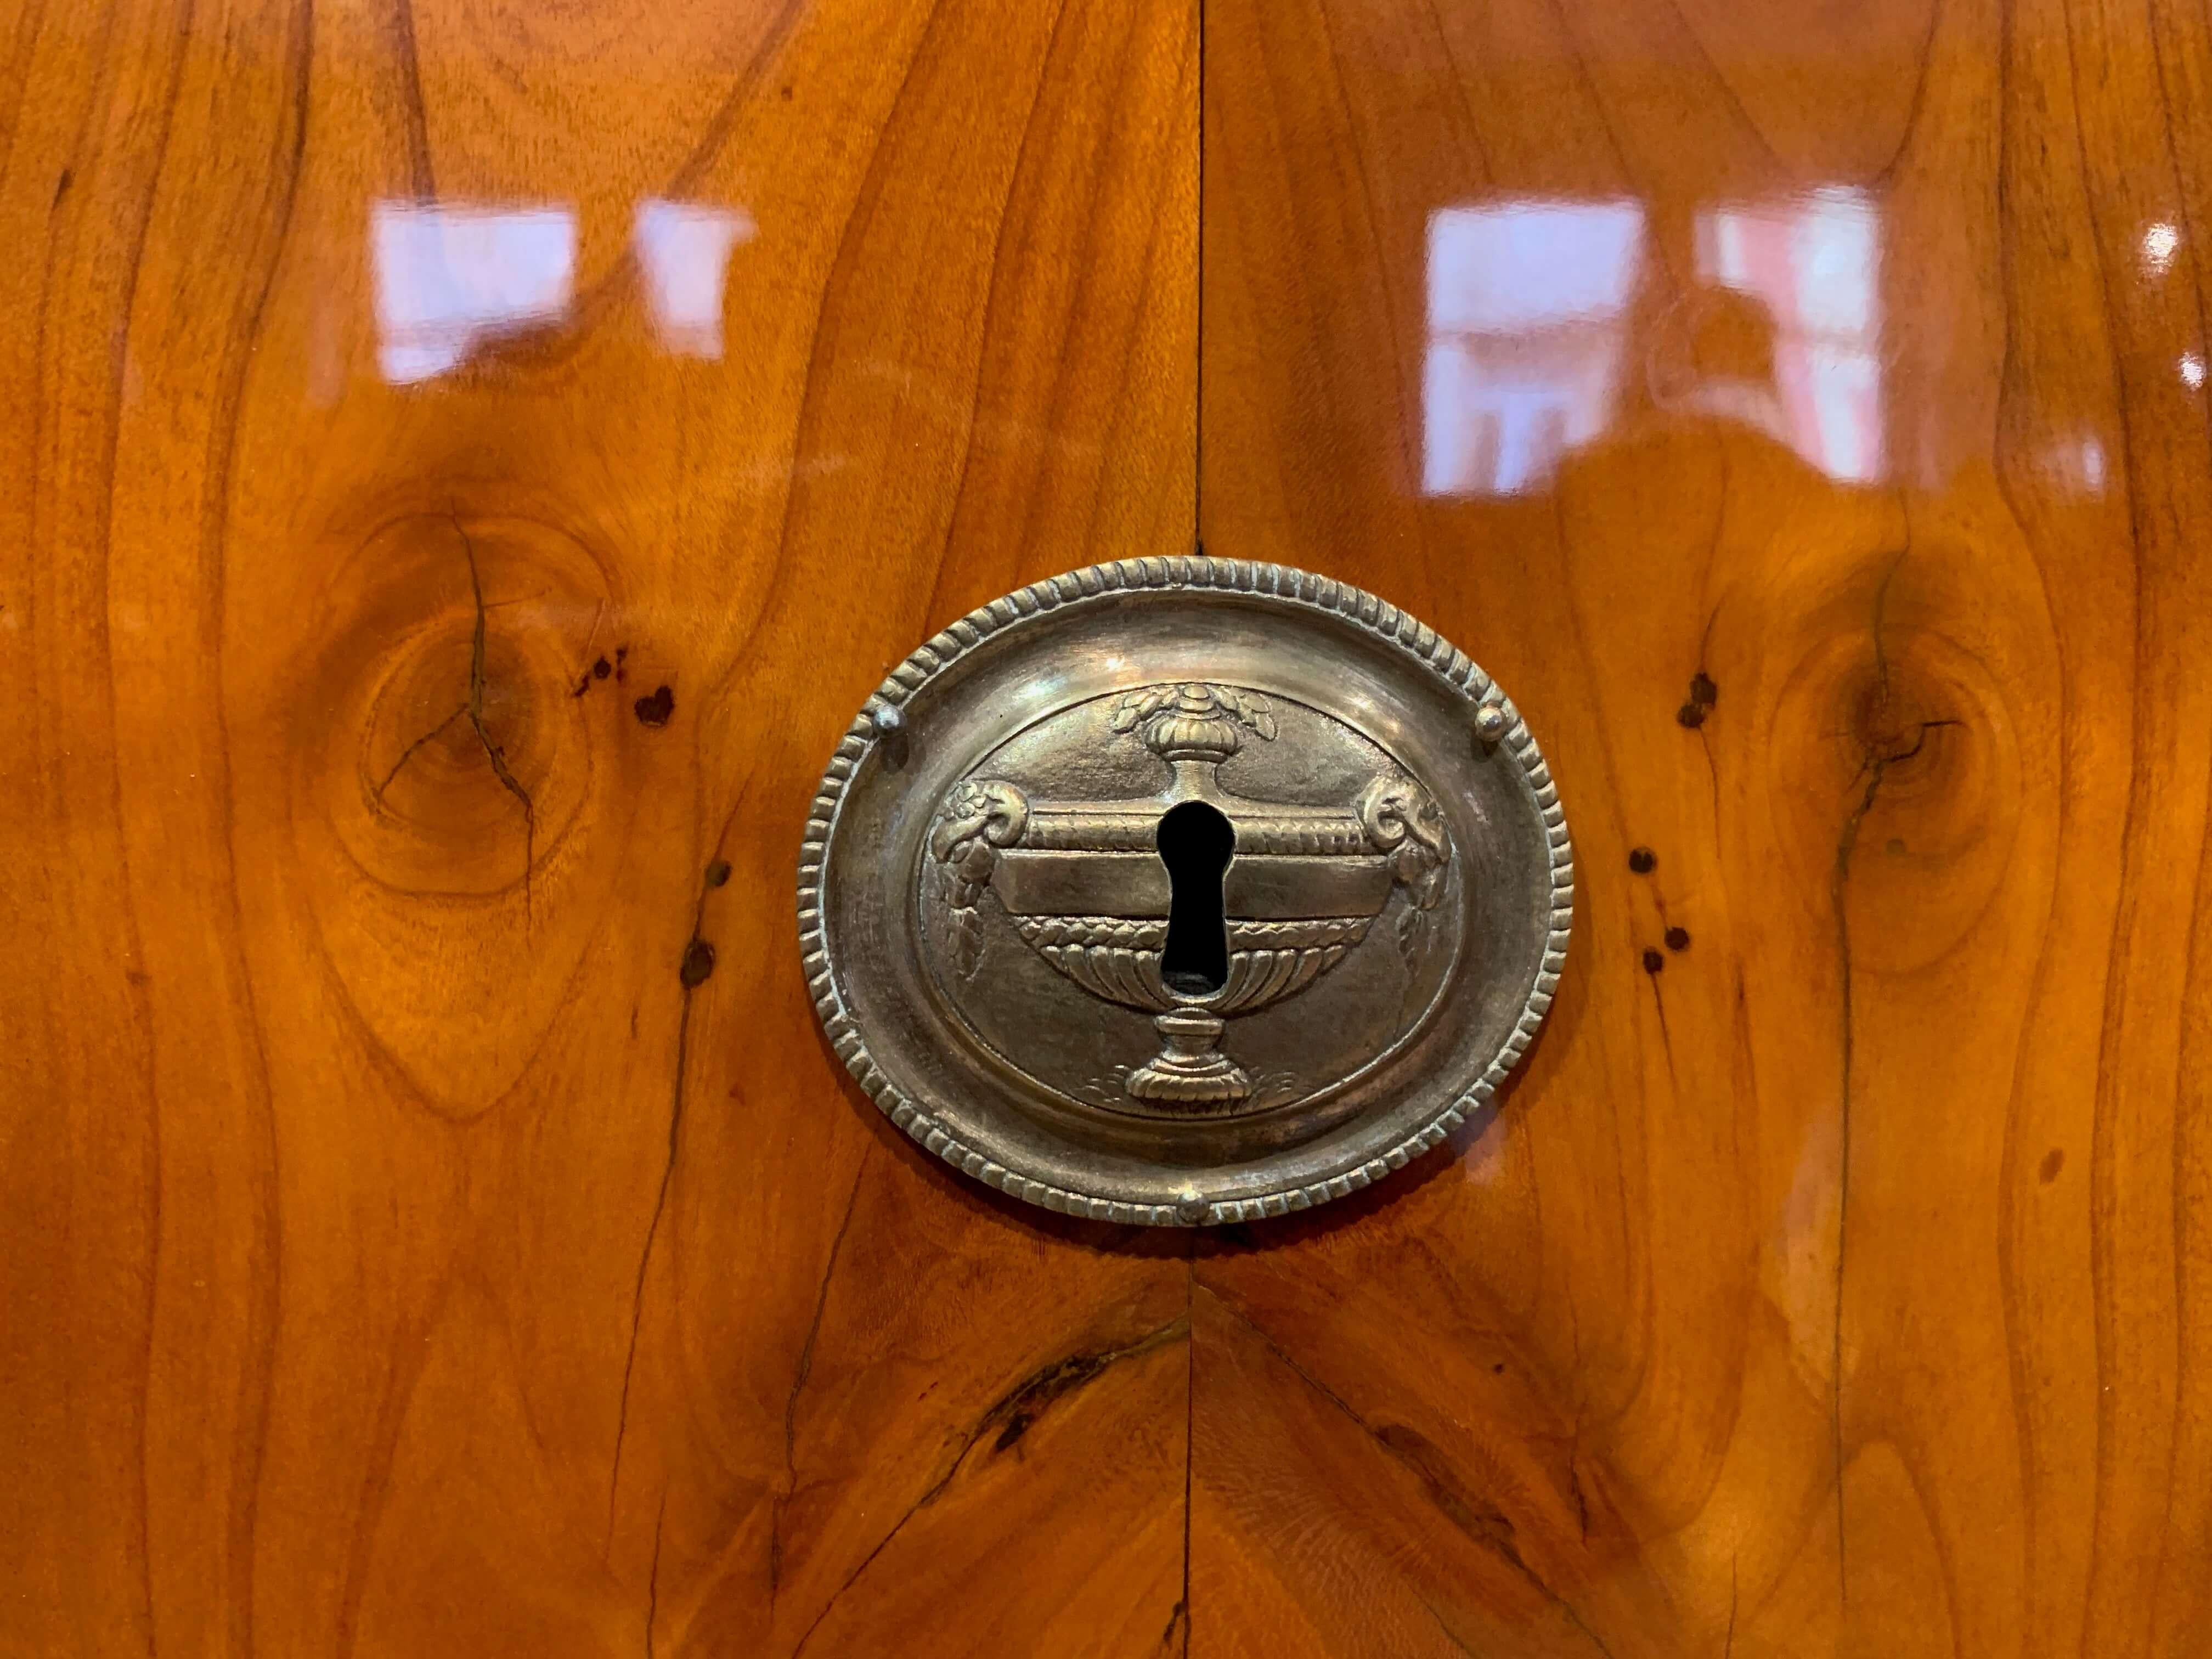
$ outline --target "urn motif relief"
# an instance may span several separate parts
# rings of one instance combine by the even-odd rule
[[[1504,690],[1433,627],[1352,584],[1304,570],[1199,556],[1091,565],[1015,591],[949,623],[890,670],[830,756],[799,854],[799,949],[826,1037],[861,1095],[931,1157],[1026,1202],[1112,1223],[1188,1225],[1276,1217],[1358,1191],[1480,1121],[1535,1037],[1566,959],[1575,874],[1563,808],[1534,735]]]
[[[1337,805],[1249,799],[1224,785],[1221,769],[1249,744],[1278,741],[1277,712],[1269,697],[1241,685],[1188,681],[1132,689],[1113,700],[1107,733],[1156,757],[1164,775],[1157,793],[1124,799],[1033,799],[1013,782],[984,774],[963,778],[945,793],[927,840],[926,902],[934,909],[952,974],[971,980],[979,969],[985,905],[998,905],[1029,950],[1095,999],[1152,1013],[1160,1049],[1124,1073],[1121,1086],[1130,1099],[1164,1110],[1233,1111],[1253,1095],[1253,1080],[1232,1056],[1229,1022],[1293,998],[1339,965],[1400,893],[1396,946],[1410,958],[1427,948],[1431,915],[1446,891],[1453,848],[1434,799],[1407,775],[1383,765]]]

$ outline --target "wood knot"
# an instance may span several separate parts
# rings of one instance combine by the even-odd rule
[[[567,606],[545,603],[558,586],[502,526],[410,520],[407,527],[431,544],[410,548],[397,562],[418,567],[409,597],[416,613],[380,641],[371,635],[346,659],[359,700],[352,784],[359,797],[355,849],[367,868],[401,892],[520,896],[527,924],[540,853],[580,803],[587,726],[568,691],[578,642],[566,638]]]
[[[562,895],[580,871],[594,823],[594,724],[613,732],[612,706],[571,696],[577,672],[616,632],[601,568],[581,544],[541,520],[462,509],[391,517],[325,562],[334,574],[314,603],[322,632],[289,678],[284,720],[296,783],[292,819],[308,867],[333,873],[307,890],[327,953],[366,1024],[436,1110],[464,1116],[495,1098],[534,1042],[483,1042],[477,1022],[452,1018],[455,1007],[515,1006],[524,981],[568,972],[584,940]],[[520,999],[550,1016],[559,998]]]
[[[439,856],[447,869],[479,860],[499,865],[489,844],[501,830],[536,818],[536,801],[556,759],[560,715],[544,701],[546,689],[526,648],[510,634],[489,630],[477,641],[472,617],[448,610],[424,627],[398,654],[358,754],[373,813],[391,827],[439,846]]]
[[[1847,908],[1854,964],[1901,971],[1935,959],[1964,936],[2003,873],[2020,815],[2020,761],[2001,673],[1961,642],[1972,635],[1931,608],[1906,608],[1893,599],[1878,632],[1865,614],[1828,613],[1838,630],[1816,642],[1802,660],[1777,711],[1772,756],[1793,777],[1776,799],[1803,883]]]

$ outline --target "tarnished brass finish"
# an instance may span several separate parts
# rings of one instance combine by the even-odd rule
[[[975,613],[915,653],[855,722],[825,778],[801,873],[801,920],[819,1009],[842,1056],[885,1110],[922,1144],[1004,1189],[1059,1209],[1153,1224],[1223,1221],[1297,1208],[1361,1187],[1428,1147],[1489,1100],[1547,1008],[1567,939],[1572,872],[1565,823],[1540,754],[1512,707],[1462,653],[1370,594],[1284,568],[1194,558],[1093,568],[1025,590]]]
[[[1134,689],[1104,701],[1109,732],[1131,735],[1169,771],[1164,787],[1142,799],[1038,802],[1009,781],[965,778],[948,792],[930,843],[936,863],[927,915],[939,934],[939,982],[963,1011],[980,999],[1008,1000],[1004,990],[977,987],[983,888],[993,890],[1021,940],[1060,973],[1102,1000],[1151,1012],[1164,1046],[1156,1056],[1117,1078],[1132,1107],[1159,1106],[1170,1115],[1255,1106],[1252,1079],[1216,1048],[1226,1017],[1255,1012],[1302,991],[1346,957],[1402,882],[1408,897],[1401,933],[1410,971],[1434,937],[1426,920],[1445,893],[1449,854],[1436,806],[1417,784],[1392,770],[1378,771],[1351,805],[1337,807],[1247,799],[1224,787],[1218,775],[1247,739],[1276,741],[1279,726],[1270,699],[1249,690],[1191,682]],[[1176,975],[1169,965],[1174,894],[1170,866],[1159,848],[1170,813],[1193,802],[1218,814],[1234,854],[1220,883],[1224,971],[1217,982]],[[1030,748],[1094,759],[1115,747],[1095,731],[1099,709],[1087,702],[1044,722]],[[1285,711],[1295,735],[1299,720],[1327,719],[1312,710]],[[1278,1089],[1297,1091],[1302,1080],[1290,1074]],[[1085,1092],[1111,1094],[1102,1079]]]

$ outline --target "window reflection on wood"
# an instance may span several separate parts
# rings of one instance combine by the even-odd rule
[[[1635,202],[1510,198],[1489,204],[1442,208],[1430,217],[1427,280],[1429,342],[1425,368],[1423,491],[1430,495],[1505,495],[1547,486],[1564,453],[1598,435],[1611,418],[1626,343],[1626,314],[1642,259],[1644,211]]]

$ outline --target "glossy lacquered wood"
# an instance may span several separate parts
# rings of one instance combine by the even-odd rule
[[[2198,227],[2212,226],[2212,31],[2173,5],[1212,1],[491,5],[28,3],[9,19],[0,88],[0,635],[13,649],[0,744],[0,1654],[2131,1656],[2212,1651],[2212,1157],[2202,1094],[2212,488]],[[884,1124],[817,1036],[791,910],[794,860],[820,766],[869,689],[918,640],[1006,589],[1090,561],[1189,550],[1351,579],[1441,628],[1510,688],[1550,757],[1578,840],[1577,933],[1559,1000],[1502,1114],[1383,1186],[1302,1218],[1201,1235],[1071,1224],[971,1186]]]
[[[416,1654],[1139,1651],[1174,1620],[1182,1589],[1187,1269],[1152,1249],[1008,1216],[882,1122],[817,1037],[793,939],[796,854],[820,767],[868,689],[941,619],[1073,562],[1188,550],[1193,525],[1198,40],[1188,3],[939,9],[876,1],[806,6],[36,6],[15,15],[7,84],[0,623],[17,663],[5,716],[5,1230],[0,1482],[0,1652]],[[650,203],[694,215],[707,247],[657,246]]]
[[[2212,1650],[2211,1146],[2203,1114],[2209,458],[2199,229],[2212,224],[2203,19],[2164,6],[1413,5],[1211,0],[1207,8],[1201,516],[1208,550],[1269,553],[1386,587],[1513,686],[1550,753],[1579,848],[1578,960],[1503,1125],[1353,1221],[1324,1217],[1200,1260],[1192,1607],[1243,1610],[1240,1653],[2186,1654]],[[1516,428],[1515,398],[1550,397],[1558,419]]]

